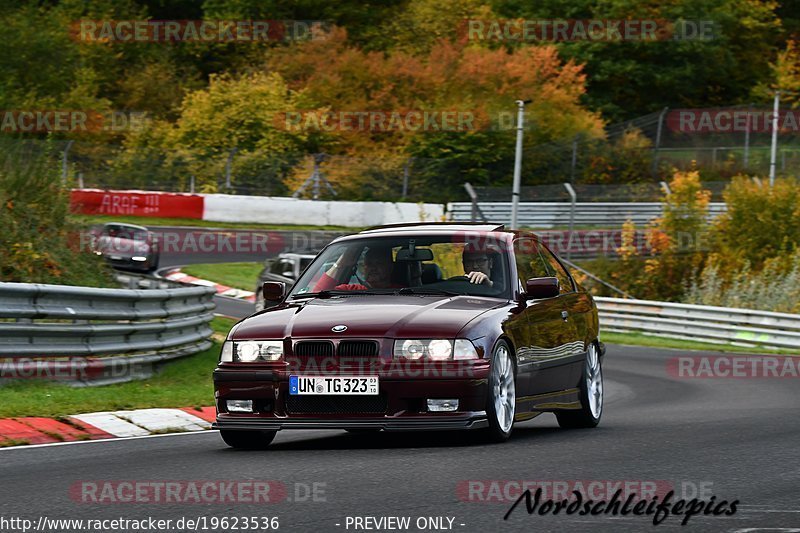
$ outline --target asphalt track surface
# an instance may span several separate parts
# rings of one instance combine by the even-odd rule
[[[410,527],[399,531],[658,531],[800,532],[800,465],[797,459],[800,440],[800,390],[797,378],[681,379],[668,371],[668,361],[687,352],[609,345],[604,364],[606,399],[601,426],[586,430],[561,430],[550,413],[516,426],[512,438],[504,444],[486,444],[473,432],[354,435],[341,431],[281,431],[267,451],[239,451],[226,448],[215,431],[199,433],[0,450],[0,519],[29,518],[35,525],[41,517],[71,519],[163,519],[231,517],[279,517],[279,531],[393,531],[353,527],[355,517],[410,517]],[[519,492],[507,481],[529,481],[552,487],[551,482],[586,483],[590,481],[648,483],[676,491],[676,499],[739,500],[734,516],[693,516],[685,527],[680,516],[671,515],[655,527],[652,516],[595,516],[527,514],[524,503],[503,519]],[[107,498],[111,503],[82,503],[71,489],[84,482],[261,481],[273,481],[286,490],[286,497],[272,491],[278,501],[267,503],[119,502],[116,497]],[[416,520],[428,517],[452,517],[452,529],[418,529]],[[502,487],[501,492],[465,491],[468,481],[481,481],[484,487]],[[491,494],[495,502],[481,501]],[[179,531],[174,525],[161,531]]]
[[[506,521],[502,518],[513,502],[464,501],[463,483],[468,480],[527,480],[531,481],[580,480],[640,480],[667,483],[689,499],[697,489],[708,499],[741,501],[732,517],[693,516],[686,527],[679,526],[681,517],[669,516],[656,530],[709,531],[759,531],[751,528],[800,528],[800,470],[797,459],[800,428],[797,379],[679,379],[666,372],[667,361],[682,352],[611,345],[605,361],[606,406],[600,427],[588,430],[560,430],[552,414],[518,425],[511,440],[503,444],[483,444],[473,432],[353,435],[340,431],[308,431],[280,432],[269,450],[252,452],[227,449],[215,432],[41,447],[0,450],[0,516],[30,518],[158,518],[246,516],[278,516],[282,531],[355,531],[345,527],[347,517],[410,516],[413,524],[418,517],[445,516],[454,518],[452,531],[645,531],[653,529],[652,516],[529,516],[521,504]],[[68,493],[75,482],[106,481],[274,480],[285,485],[288,499],[274,503],[159,503],[77,503]],[[314,483],[318,483],[317,501],[306,497]]]

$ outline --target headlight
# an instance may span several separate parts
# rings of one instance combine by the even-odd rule
[[[235,361],[242,362],[275,361],[279,360],[283,355],[283,341],[277,340],[271,340],[267,341],[248,341],[234,342],[228,341],[224,343],[222,350],[220,362],[231,362]]]
[[[477,351],[471,341],[464,339],[457,339],[454,341],[447,339],[397,339],[394,344],[394,357],[415,360],[427,359],[430,360],[456,360],[477,359],[478,355]]]
[[[448,339],[397,339],[394,344],[394,357],[415,360],[427,359],[432,360],[453,360],[454,349],[453,341]]]

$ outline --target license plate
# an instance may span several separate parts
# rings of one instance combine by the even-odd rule
[[[364,377],[348,377],[342,376],[324,377],[290,376],[289,381],[289,391],[290,395],[378,395],[378,376]]]
[[[122,260],[122,256],[114,255],[109,255],[110,259],[115,260]]]

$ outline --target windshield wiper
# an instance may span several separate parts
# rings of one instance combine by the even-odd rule
[[[329,298],[334,295],[334,292],[345,292],[343,291],[335,291],[324,290],[317,292],[312,292],[300,293],[292,295],[291,299],[316,298]]]
[[[455,296],[459,296],[463,294],[459,293],[442,289],[426,288],[416,288],[406,287],[395,291],[395,294],[402,295],[436,295]]]
[[[369,289],[365,290],[325,290],[317,292],[312,292],[300,293],[292,295],[290,299],[317,298],[329,298],[333,296],[348,296],[371,295],[380,295],[393,294],[393,290],[380,290]]]

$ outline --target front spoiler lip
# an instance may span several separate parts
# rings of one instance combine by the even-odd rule
[[[276,419],[242,418],[223,420],[218,419],[212,425],[212,429],[221,430],[272,430],[295,429],[381,429],[387,431],[427,430],[431,431],[442,430],[466,430],[484,428],[488,427],[488,419],[486,413],[482,411],[455,418],[436,417],[408,419],[370,418],[346,419],[338,420],[305,418],[299,419]]]

